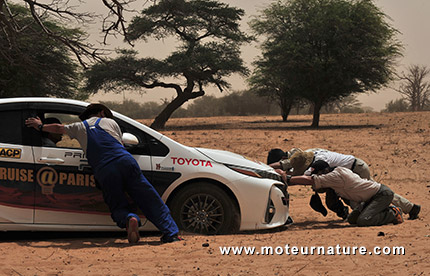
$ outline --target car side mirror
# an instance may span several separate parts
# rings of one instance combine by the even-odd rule
[[[130,133],[123,133],[122,140],[123,144],[126,145],[138,145],[139,143],[139,142],[138,138],[134,135]]]

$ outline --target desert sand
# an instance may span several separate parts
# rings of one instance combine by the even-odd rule
[[[311,188],[299,186],[290,187],[290,210],[294,223],[289,226],[267,231],[252,231],[222,236],[205,236],[194,234],[182,233],[184,241],[168,244],[160,244],[158,233],[142,233],[140,244],[129,246],[125,233],[0,233],[0,275],[212,275],[426,275],[430,275],[430,168],[430,112],[415,113],[398,113],[350,114],[322,115],[319,129],[310,129],[311,116],[290,116],[289,122],[282,122],[279,117],[229,117],[174,119],[169,120],[163,133],[171,138],[188,146],[205,147],[231,151],[264,162],[270,149],[276,147],[287,150],[293,147],[307,148],[318,147],[353,155],[363,159],[368,163],[376,180],[387,185],[399,194],[422,206],[418,220],[408,220],[407,214],[403,224],[361,228],[349,225],[331,212],[325,217],[314,211],[308,205],[311,193]],[[269,246],[278,251],[272,255],[222,255],[219,248],[226,246],[264,247]],[[378,246],[382,249],[404,247],[404,255],[351,254],[354,247],[366,247],[369,252]],[[326,254],[310,254],[310,247],[325,247]],[[350,254],[328,254],[330,248],[337,252],[336,245],[341,253],[344,248],[351,248]],[[292,254],[292,247],[297,247],[298,255]],[[307,254],[301,254],[301,248],[309,250]],[[150,120],[141,120],[148,125]],[[288,256],[285,246],[289,246]]]

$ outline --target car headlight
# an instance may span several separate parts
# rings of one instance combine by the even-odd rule
[[[283,182],[282,178],[279,174],[263,170],[262,170],[251,168],[225,164],[227,167],[239,173],[247,175],[252,177],[263,178],[271,179]]]

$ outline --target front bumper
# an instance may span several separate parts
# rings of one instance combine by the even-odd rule
[[[254,200],[251,207],[246,209],[241,210],[242,219],[241,226],[241,230],[249,230],[270,229],[285,225],[289,216],[289,195],[287,189],[278,184],[274,184],[266,191],[267,197],[263,202],[260,195],[260,201]]]

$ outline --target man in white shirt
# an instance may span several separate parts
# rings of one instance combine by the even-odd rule
[[[304,151],[298,148],[293,148],[292,150],[286,153],[287,158],[280,160],[271,164],[270,165],[276,169],[282,168],[285,172],[291,170],[292,175],[310,175],[310,166],[312,161],[316,161],[321,160],[326,161],[332,167],[345,167],[350,169],[359,175],[363,178],[367,179],[371,179],[370,170],[367,164],[362,160],[352,155],[348,155],[335,152],[323,149],[318,148],[314,148],[310,149]],[[300,156],[300,158],[303,158],[303,161],[294,161],[294,167],[291,159],[296,153],[299,153],[295,156]]]
[[[326,150],[325,149],[315,148],[302,151],[301,149],[293,148],[294,152],[289,159],[280,160],[277,164],[270,165],[275,168],[279,166],[285,171],[291,170],[291,175],[311,175],[310,167],[312,163],[317,161],[322,160],[328,163],[330,167],[344,167],[349,169],[364,179],[372,179],[371,176],[369,166],[362,160],[352,155],[348,155]],[[403,212],[409,214],[409,219],[417,219],[421,208],[421,205],[414,204],[405,198],[395,193],[393,199],[392,204],[401,208]],[[341,217],[345,217],[345,208],[347,208],[339,199],[337,195],[328,189],[320,189],[316,192],[326,192],[326,203],[328,208],[336,213]],[[359,202],[346,202],[354,209]]]

